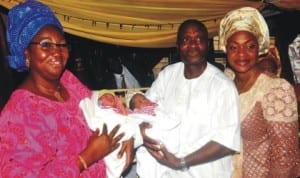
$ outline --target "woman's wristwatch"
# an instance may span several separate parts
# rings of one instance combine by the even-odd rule
[[[188,167],[184,158],[183,156],[181,159],[180,157],[180,161],[181,171],[187,171],[188,169]]]

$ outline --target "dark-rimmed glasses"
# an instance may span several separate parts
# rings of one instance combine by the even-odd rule
[[[37,45],[41,46],[42,49],[46,51],[52,51],[56,48],[60,50],[70,50],[70,46],[66,43],[55,43],[42,41],[40,42],[32,42],[28,44],[31,45]]]

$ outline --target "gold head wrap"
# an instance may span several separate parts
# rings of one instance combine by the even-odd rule
[[[261,55],[267,53],[269,49],[270,38],[269,35],[269,31],[268,27],[264,18],[257,9],[250,7],[242,7],[242,8],[231,11],[227,13],[220,23],[219,34],[219,45],[220,49],[226,52],[226,45],[228,38],[236,32],[241,31],[247,31],[252,33],[257,38],[259,46],[259,55]]]

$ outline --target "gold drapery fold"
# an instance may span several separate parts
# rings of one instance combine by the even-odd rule
[[[229,11],[244,6],[248,6],[260,9],[264,7],[261,1],[233,0],[229,1],[219,0],[132,0],[68,0],[39,0],[48,5],[55,13],[63,25],[66,32],[77,36],[105,43],[133,47],[158,48],[167,48],[175,46],[177,28],[182,21],[186,19],[197,19],[204,22],[208,28],[210,37],[217,35],[219,22],[222,17]],[[10,9],[16,4],[22,2],[22,0],[0,0],[0,5]]]
[[[274,4],[274,5],[283,9],[294,10],[300,10],[300,0],[271,0],[270,3]]]

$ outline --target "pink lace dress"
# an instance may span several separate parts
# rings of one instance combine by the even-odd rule
[[[38,96],[26,90],[19,89],[14,92],[1,114],[0,119],[0,178],[14,178],[37,177],[42,178],[53,177],[57,178],[62,177],[66,178],[81,177],[105,178],[106,177],[104,160],[100,160],[98,163],[94,164],[80,174],[77,164],[78,155],[86,146],[88,138],[92,134],[79,107],[79,103],[82,98],[90,96],[91,92],[74,77],[69,71],[65,71],[61,80],[62,85],[68,90],[70,97],[66,102],[56,102],[43,97]]]
[[[242,146],[240,154],[236,154],[233,158],[234,171],[233,178],[293,178],[297,177],[297,168],[299,161],[298,136],[298,125],[297,102],[293,88],[287,81],[279,78],[273,78],[261,73],[253,87],[252,88],[239,96],[240,104]]]

